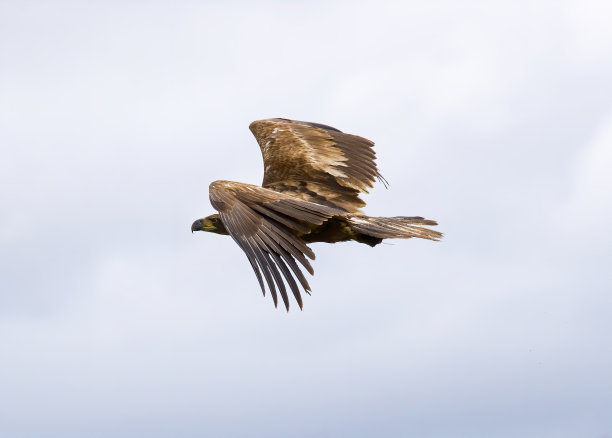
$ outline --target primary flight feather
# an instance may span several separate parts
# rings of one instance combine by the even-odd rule
[[[309,294],[310,287],[299,265],[306,269],[311,276],[314,272],[308,260],[316,257],[306,243],[317,242],[333,243],[352,240],[372,246],[379,244],[386,238],[407,238],[416,237],[438,241],[442,234],[421,225],[437,225],[436,221],[415,217],[368,217],[360,209],[366,204],[358,195],[368,191],[377,179],[387,183],[378,172],[375,162],[374,142],[361,137],[345,133],[326,125],[277,118],[254,121],[249,127],[261,148],[264,164],[264,175],[262,186],[226,181],[215,181],[209,186],[210,202],[219,213],[194,221],[192,231],[205,231],[229,235],[245,253],[256,275],[264,296],[266,291],[264,280],[277,307],[279,293],[287,310],[289,306],[288,286],[299,306],[303,305],[299,284]]]

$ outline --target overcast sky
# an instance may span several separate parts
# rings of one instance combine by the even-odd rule
[[[520,2],[91,2],[0,2],[0,436],[13,438],[180,437],[523,438],[612,437],[612,9],[608,1]],[[439,221],[443,241],[398,240],[372,248],[354,243],[316,244],[312,296],[305,296],[304,311],[275,309],[270,297],[263,297],[246,257],[228,236],[189,232],[192,221],[213,212],[208,200],[208,184],[217,178],[259,184],[262,176],[261,155],[247,127],[252,120],[280,116],[322,123],[375,140],[380,172],[391,182],[388,191],[379,183],[367,198],[369,215],[419,215]]]

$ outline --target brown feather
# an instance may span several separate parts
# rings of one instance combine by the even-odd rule
[[[311,228],[322,224],[327,220],[337,214],[345,214],[342,210],[301,200],[286,194],[278,193],[271,190],[247,184],[225,181],[216,181],[210,184],[210,202],[219,212],[220,218],[229,234],[246,254],[257,276],[264,293],[263,280],[265,279],[276,307],[278,301],[277,289],[288,311],[289,303],[285,280],[301,308],[302,301],[299,289],[293,275],[295,275],[306,292],[310,292],[310,287],[295,260],[299,261],[308,272],[313,273],[312,267],[305,256],[314,259],[314,253],[295,232],[310,232]]]
[[[374,143],[362,137],[344,133],[334,128],[325,125],[284,119],[266,119],[251,123],[249,127],[257,140],[261,150],[264,162],[264,177],[262,186],[281,192],[292,192],[302,199],[326,205],[335,206],[351,212],[357,212],[366,204],[359,197],[359,193],[367,192],[377,178],[385,181],[378,172],[375,162]]]

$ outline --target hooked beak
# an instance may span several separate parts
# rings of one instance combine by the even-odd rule
[[[203,220],[201,219],[197,219],[199,220],[194,221],[191,227],[191,232],[198,231],[203,229]]]

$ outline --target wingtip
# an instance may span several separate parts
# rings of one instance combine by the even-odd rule
[[[385,189],[389,189],[390,184],[389,184],[388,180],[385,179],[381,174],[377,174],[376,176],[379,182],[381,182],[385,188]]]

